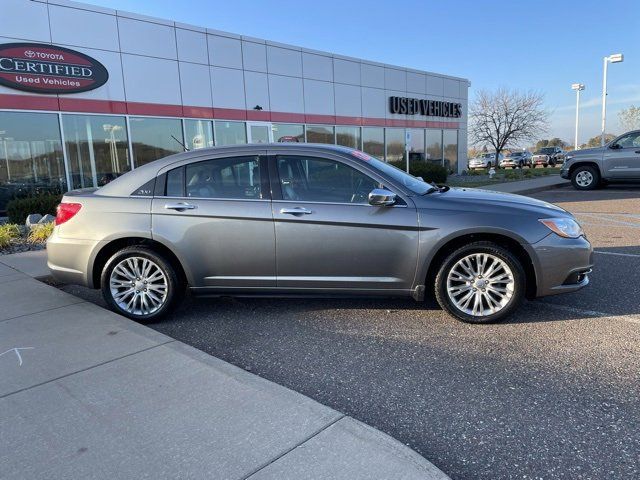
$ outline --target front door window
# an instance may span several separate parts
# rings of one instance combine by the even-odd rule
[[[293,201],[362,204],[368,204],[368,193],[379,187],[379,183],[357,170],[340,162],[324,159],[287,156],[279,156],[277,163],[283,199]]]

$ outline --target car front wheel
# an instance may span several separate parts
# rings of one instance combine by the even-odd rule
[[[600,182],[600,176],[598,170],[591,166],[578,166],[571,174],[571,182],[575,189],[582,190],[591,190],[596,188]]]
[[[451,253],[441,265],[435,280],[435,293],[437,301],[443,309],[456,318],[466,323],[490,323],[502,320],[511,314],[523,300],[525,289],[525,275],[522,265],[515,255],[505,248],[492,242],[479,241],[464,246]]]
[[[173,266],[165,258],[149,248],[135,246],[125,248],[115,253],[107,262],[103,270],[101,278],[102,293],[106,302],[112,310],[139,322],[146,323],[156,321],[169,312],[179,298],[181,293],[184,289]]]

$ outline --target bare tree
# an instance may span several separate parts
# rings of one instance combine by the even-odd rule
[[[543,107],[544,95],[531,91],[523,93],[505,88],[501,88],[494,92],[480,90],[469,108],[469,136],[472,144],[491,144],[495,150],[495,165],[497,165],[500,152],[508,146],[517,146],[537,138],[546,131],[548,124],[548,113]]]
[[[624,109],[618,112],[618,116],[619,122],[622,127],[624,132],[632,130],[640,129],[640,107],[636,107],[632,104],[628,109]]]

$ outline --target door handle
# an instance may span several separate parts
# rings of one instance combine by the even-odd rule
[[[197,208],[197,206],[191,204],[179,202],[180,203],[165,204],[164,208],[170,210],[182,211],[187,210],[192,210]]]
[[[636,154],[640,154],[640,150],[636,150],[635,152]]]
[[[280,211],[281,214],[302,215],[305,215],[312,214],[312,211],[303,207],[296,207],[294,208],[282,208]]]

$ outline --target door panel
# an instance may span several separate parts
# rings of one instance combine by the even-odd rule
[[[412,286],[416,270],[418,238],[417,213],[411,202],[399,201],[406,204],[389,207],[374,207],[366,203],[366,196],[372,187],[366,183],[366,195],[359,191],[367,181],[378,183],[357,170],[355,174],[348,174],[343,165],[327,169],[327,159],[315,158],[320,162],[303,168],[298,168],[303,162],[314,161],[312,157],[283,157],[270,159],[278,163],[278,184],[273,188],[280,188],[283,199],[272,202],[276,233],[277,286],[287,288],[369,290],[409,290]],[[331,202],[320,202],[324,194]],[[350,184],[354,187],[350,193],[347,189]],[[330,184],[321,184],[322,178]]]
[[[621,148],[607,148],[604,153],[603,159],[608,178],[618,179],[633,178],[640,178],[640,133],[634,133],[622,137],[615,142]]]
[[[235,159],[224,158],[188,164],[181,177],[185,183],[181,188],[182,196],[176,194],[176,182],[171,181],[173,171],[168,172],[167,191],[175,196],[155,197],[152,204],[152,231],[155,238],[173,247],[189,270],[194,281],[194,287],[275,287],[275,237],[270,198],[264,185],[267,175],[265,166],[257,168],[256,157],[239,157]]]

